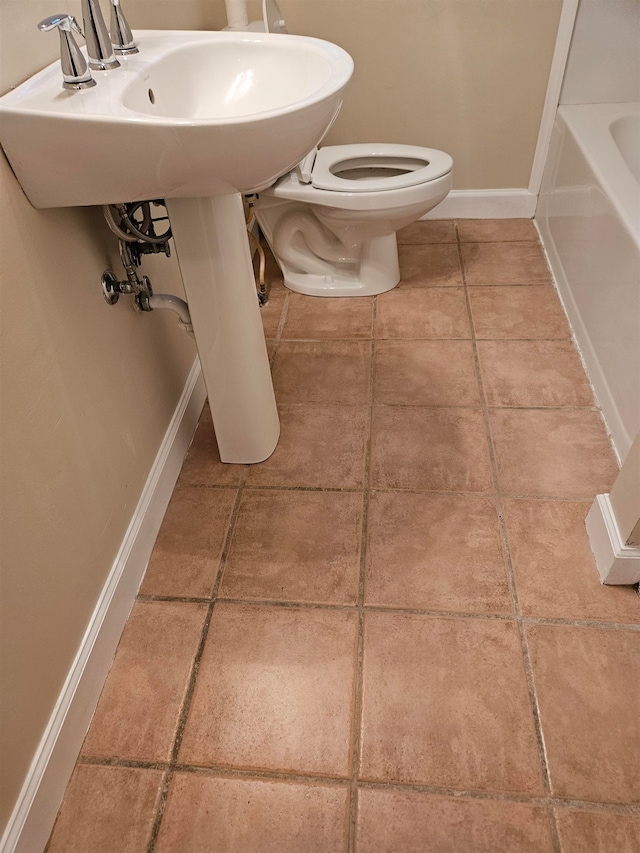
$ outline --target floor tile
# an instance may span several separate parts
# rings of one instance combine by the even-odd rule
[[[418,288],[401,290],[396,289],[377,297],[376,332],[376,338],[432,339],[443,338],[471,338],[471,332],[463,288]]]
[[[207,597],[211,595],[218,571],[223,546],[236,496],[238,490],[189,486],[176,488],[166,513],[139,592],[148,595],[184,597]]]
[[[262,491],[246,490],[242,499],[220,591],[222,597],[323,603],[356,604],[358,593],[363,495],[359,493],[340,492]]]
[[[155,853],[175,853],[182,850],[191,853],[295,853],[345,853],[348,839],[348,789],[344,786],[328,786],[250,779],[219,778],[202,775],[178,773],[173,779]]]
[[[556,820],[563,853],[637,853],[640,849],[640,814],[619,814],[611,812],[597,812],[560,808],[556,808]]]
[[[244,466],[240,465],[221,462],[215,435],[210,408],[207,402],[204,408],[192,443],[182,468],[178,483],[182,485],[237,485],[241,480],[244,474]]]
[[[571,339],[571,332],[560,301],[553,287],[549,285],[532,285],[527,287],[491,286],[469,288],[470,301],[475,333],[478,339]]]
[[[640,598],[632,587],[601,585],[585,526],[585,519],[591,505],[587,502],[506,500],[504,504],[506,526],[519,601],[523,614],[527,616],[581,620],[599,620],[624,623],[640,623]]]
[[[274,389],[278,403],[328,403],[348,405],[368,404],[370,398],[371,344],[367,341],[324,341],[320,342],[304,341],[284,341],[279,344],[272,366]]]
[[[365,588],[365,604],[463,612],[512,614],[512,602],[507,577],[495,502],[491,499],[468,496],[410,494],[373,492],[370,499],[368,517],[367,568]]]
[[[179,718],[207,611],[206,604],[166,602],[137,602],[131,611],[82,750],[84,756],[114,757],[131,760],[166,761],[170,758]]]
[[[571,341],[479,341],[477,347],[486,399],[489,406],[505,407],[594,407],[593,394],[578,354]]]
[[[552,791],[556,796],[578,800],[637,804],[640,799],[640,666],[640,632],[553,625],[528,625],[527,630],[543,733],[549,762]]]
[[[533,794],[542,793],[541,771],[519,635],[516,625],[507,621],[466,618],[438,618],[404,614],[366,613],[365,624],[363,675],[361,779],[396,781],[467,790],[504,791]]]
[[[551,282],[551,278],[542,249],[538,243],[530,242],[506,242],[484,243],[463,243],[461,246],[463,265],[467,285],[501,285],[547,284]]]
[[[376,343],[374,375],[374,399],[376,403],[398,405],[467,406],[480,406],[480,399],[473,349],[470,341],[449,340],[433,341],[421,341],[381,340]]]
[[[518,218],[520,219],[460,219],[456,221],[458,235],[461,242],[499,242],[522,241],[538,241],[538,234],[532,219]]]
[[[164,772],[160,770],[117,767],[106,767],[78,765],[67,788],[63,804],[47,848],[47,853],[73,853],[78,850],[87,853],[145,853],[150,840],[160,795]]]
[[[365,339],[371,337],[373,317],[373,297],[354,298],[350,299],[335,297],[312,297],[292,292],[289,297],[287,314],[282,333],[283,339]]]
[[[272,456],[264,462],[250,467],[247,483],[257,486],[287,486],[341,488],[360,488],[363,484],[365,444],[369,414],[367,407],[350,407],[323,405],[284,405],[279,408],[281,425],[281,432],[278,445]]]
[[[371,454],[371,487],[379,489],[403,489],[460,492],[485,492],[493,488],[488,449],[482,412],[471,409],[452,409],[396,408],[375,406],[373,420]]]
[[[459,853],[552,853],[553,845],[548,815],[544,807],[522,803],[505,801],[440,797],[411,791],[360,789],[358,798],[357,849],[360,853]]]
[[[420,220],[412,224],[403,228],[397,232],[397,239],[398,245],[441,243],[456,243],[457,241],[455,224],[454,220]]]
[[[358,620],[355,612],[222,604],[215,608],[179,758],[186,763],[344,776],[349,773],[351,720],[355,677]]]
[[[358,853],[598,853],[640,852],[640,601],[634,588],[601,586],[583,522],[596,493],[608,492],[619,470],[571,340],[571,333],[532,220],[422,220],[398,232],[401,285],[375,298],[312,298],[287,290],[272,253],[265,251],[269,304],[260,310],[280,411],[282,435],[271,459],[253,466],[221,463],[208,403],[189,451],[52,835],[46,853],[147,853],[153,832],[155,853],[227,851],[233,853],[347,853],[350,842]],[[511,583],[522,614],[555,806],[546,803],[538,740]],[[224,572],[205,638],[202,633],[226,541]],[[359,730],[358,778],[351,779],[355,728]],[[165,776],[180,734],[177,767]],[[489,405],[490,441],[480,400]],[[501,493],[504,521],[499,518],[496,485]],[[366,506],[366,551],[361,554]],[[507,545],[514,576],[507,574]]]
[[[603,425],[597,411],[524,409],[516,410],[503,409],[490,411],[491,427],[496,453],[500,485],[505,494],[513,496],[528,496],[571,497],[589,499],[600,493],[608,492],[617,474],[617,466]]]
[[[457,243],[442,243],[438,244],[422,244],[402,245],[398,246],[398,253],[401,275],[399,287],[403,289],[415,287],[440,286],[461,286],[463,282],[458,253]]]

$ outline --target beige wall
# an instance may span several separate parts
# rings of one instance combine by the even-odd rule
[[[0,835],[13,806],[128,525],[195,356],[194,343],[178,329],[176,316],[160,310],[144,316],[134,311],[130,297],[109,308],[101,297],[100,276],[109,265],[123,278],[116,243],[97,208],[35,211],[25,198],[6,161],[0,153],[1,316],[0,553],[1,576],[0,669]],[[57,35],[39,33],[34,25],[61,4],[0,0],[2,92],[54,59],[59,48]],[[198,0],[128,2],[140,24],[174,25],[177,7],[183,25],[215,28],[222,23]],[[142,264],[158,292],[182,292],[176,262],[157,257]],[[74,12],[79,4],[65,0],[62,6]]]
[[[0,155],[2,298],[1,478],[2,548],[1,676],[0,832],[9,815],[131,517],[195,354],[192,342],[176,328],[175,317],[160,311],[144,317],[134,312],[129,298],[110,309],[103,303],[98,281],[105,266],[118,267],[116,242],[95,209],[34,211],[25,199],[4,158]],[[385,141],[442,147],[454,156],[457,188],[523,187],[527,185],[562,0],[280,0],[291,31],[330,39],[344,46],[355,58],[356,70],[342,113],[330,135],[329,142]],[[50,0],[0,0],[0,91],[5,91],[57,57],[57,37],[36,31],[36,22],[60,7]],[[215,29],[224,25],[223,0],[126,0],[126,11],[133,27]],[[157,258],[143,263],[157,291],[181,292],[176,263]],[[64,9],[79,15],[79,0],[65,0]]]
[[[558,0],[279,0],[290,32],[326,38],[345,48],[355,59],[355,71],[341,113],[326,142],[337,144],[367,141],[404,143],[440,148],[450,153],[454,160],[454,188],[463,189],[528,187],[562,2]]]

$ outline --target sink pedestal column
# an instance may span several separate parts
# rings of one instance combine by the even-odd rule
[[[197,347],[209,400],[220,456],[223,462],[252,463],[263,461],[273,453],[279,437],[279,424],[246,230],[242,197],[238,193],[215,197],[166,199],[178,261],[190,310]]]

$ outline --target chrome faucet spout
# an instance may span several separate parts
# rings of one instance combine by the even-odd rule
[[[109,70],[119,67],[120,63],[115,57],[110,37],[98,0],[82,0],[82,9],[84,33],[89,61],[90,68],[97,70]]]

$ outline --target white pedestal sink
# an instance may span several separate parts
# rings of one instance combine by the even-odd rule
[[[337,115],[354,66],[348,54],[337,46],[313,38],[259,33],[163,31],[136,31],[139,55],[121,57],[122,68],[94,74],[98,86],[78,91],[64,90],[58,61],[0,99],[0,142],[30,202],[37,208],[118,203],[152,199],[166,199],[222,461],[246,463],[264,461],[276,448],[279,426],[250,258],[240,192],[259,192],[297,164],[319,142]]]
[[[260,462],[272,454],[279,438],[279,423],[246,234],[243,205],[239,194],[195,199],[170,199],[166,201],[172,226],[178,259],[191,316],[221,458],[227,462]]]

